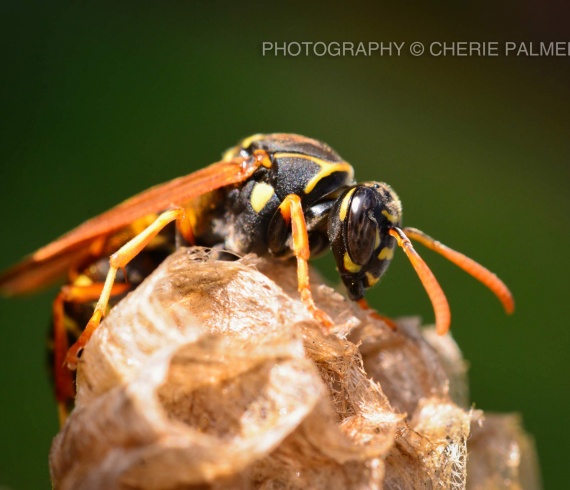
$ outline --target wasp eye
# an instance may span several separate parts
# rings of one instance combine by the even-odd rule
[[[366,187],[358,187],[354,193],[350,205],[348,217],[347,232],[346,241],[349,254],[354,263],[361,265],[365,265],[370,259],[377,245],[378,225],[374,217],[374,208],[377,204],[377,200],[373,190]]]

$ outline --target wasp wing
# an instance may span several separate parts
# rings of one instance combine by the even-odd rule
[[[85,222],[53,242],[40,249],[0,275],[0,292],[4,295],[15,295],[28,293],[48,285],[62,276],[74,265],[79,264],[90,255],[89,247],[94,241],[108,236],[127,226],[135,220],[144,216],[164,210],[174,205],[182,205],[191,199],[217,189],[242,182],[251,176],[259,166],[258,162],[247,161],[243,158],[236,158],[229,161],[218,162],[188,175],[153,187],[127,200],[113,208]]]

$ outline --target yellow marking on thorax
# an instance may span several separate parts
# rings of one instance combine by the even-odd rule
[[[225,151],[222,155],[222,161],[226,162],[230,161],[238,155],[240,148],[241,147],[232,147]]]
[[[380,278],[375,276],[369,272],[366,272],[366,276],[368,283],[369,286],[373,286],[378,282]]]
[[[267,135],[260,133],[258,133],[248,137],[241,141],[239,146],[242,148],[246,148],[248,147],[254,142],[264,138]]]
[[[341,204],[339,216],[340,220],[343,221],[345,220],[348,209],[348,208],[350,201],[352,195],[356,189],[357,188],[352,188],[346,195],[343,200]]]
[[[393,257],[394,252],[392,248],[388,247],[384,247],[380,252],[378,255],[378,259],[383,260],[391,260]]]
[[[354,263],[350,257],[348,252],[345,252],[343,260],[343,263],[346,270],[352,273],[356,273],[360,271],[362,267],[363,266]]]
[[[231,148],[224,152],[222,156],[222,161],[229,161],[238,156],[240,150],[249,147],[252,143],[265,137],[265,134],[255,134],[241,141],[238,145]]]
[[[269,201],[275,192],[274,188],[270,185],[262,182],[255,183],[255,185],[251,193],[250,200],[252,207],[256,213],[259,213],[265,206]]]
[[[395,217],[386,210],[382,210],[382,214],[392,223],[396,223],[398,221],[396,217]]]
[[[318,165],[321,169],[307,184],[304,190],[305,194],[309,194],[314,188],[320,180],[336,172],[344,172],[348,174],[349,180],[353,180],[354,171],[351,165],[346,162],[329,162],[317,157],[295,153],[275,153],[275,158],[301,158],[309,160]]]

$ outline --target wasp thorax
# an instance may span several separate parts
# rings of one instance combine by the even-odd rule
[[[348,290],[349,296],[354,300],[362,298],[365,289],[376,284],[389,265],[396,244],[394,238],[389,235],[390,228],[400,225],[401,215],[401,204],[397,195],[386,183],[370,182],[353,186],[345,190],[334,205],[329,218],[329,238],[341,277]]]

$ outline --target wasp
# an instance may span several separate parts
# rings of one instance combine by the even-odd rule
[[[75,394],[70,370],[75,369],[84,347],[108,310],[147,276],[181,243],[217,248],[240,255],[250,253],[277,258],[297,257],[298,288],[302,302],[324,327],[332,325],[331,318],[314,303],[309,285],[308,259],[330,248],[350,299],[367,308],[363,292],[378,282],[389,266],[396,246],[401,247],[411,262],[433,303],[437,333],[446,334],[450,324],[450,311],[445,295],[433,274],[409,241],[415,240],[446,257],[487,286],[501,301],[507,313],[514,311],[513,297],[503,282],[494,274],[476,262],[414,228],[402,228],[402,204],[393,189],[383,182],[354,183],[352,166],[341,158],[331,147],[317,140],[294,134],[256,134],[226,152],[220,161],[191,174],[151,188],[86,222],[23,260],[0,276],[0,289],[6,296],[31,292],[66,275],[68,280],[54,301],[53,314],[54,363],[56,394],[61,414]]]

